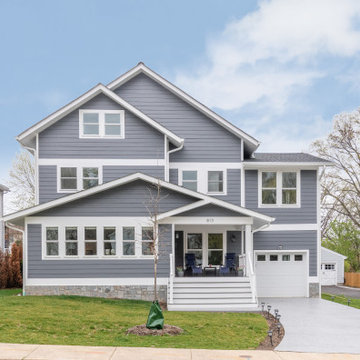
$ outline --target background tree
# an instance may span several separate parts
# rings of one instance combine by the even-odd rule
[[[347,262],[349,263],[351,271],[360,271],[360,231],[354,225],[351,221],[344,222],[340,222],[335,220],[331,222],[325,238],[323,240],[323,245],[327,248],[347,256]]]
[[[323,213],[322,220],[322,234],[325,238],[330,228],[330,223],[335,220],[338,221],[351,221],[355,229],[360,230],[360,109],[349,113],[342,113],[334,117],[334,123],[332,132],[326,138],[315,141],[312,145],[317,154],[323,158],[332,162],[334,166],[326,168],[325,173],[321,179],[322,197],[321,195]]]
[[[9,174],[10,178],[8,185],[11,191],[9,194],[9,201],[7,206],[11,211],[15,211],[24,209],[35,205],[35,168],[33,156],[26,150],[22,150],[21,152],[17,153],[12,165],[12,169],[11,169]]]

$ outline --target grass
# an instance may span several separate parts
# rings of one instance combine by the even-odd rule
[[[18,289],[17,288],[13,289],[0,289],[0,297],[7,296],[15,296],[22,293],[22,289]]]
[[[148,336],[126,335],[127,329],[133,326],[145,323],[151,303],[142,301],[102,299],[71,296],[58,296],[27,297],[5,296],[0,301],[0,342],[11,343],[59,344],[68,345],[119,346],[190,348],[219,349],[252,349],[257,347],[267,334],[268,327],[266,321],[261,315],[253,313],[216,313],[194,312],[170,312],[164,311],[165,323],[178,326],[186,331],[182,334],[174,337],[170,336]]]
[[[332,301],[332,297],[334,297],[334,302],[348,306],[348,298],[342,295],[334,295],[323,293],[322,295],[322,299]],[[360,299],[355,299],[351,298],[350,306],[356,308],[360,309]]]

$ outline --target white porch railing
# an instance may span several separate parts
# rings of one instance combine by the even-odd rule
[[[170,255],[170,271],[169,286],[169,290],[168,294],[169,294],[168,302],[169,304],[173,304],[173,291],[174,273],[174,257],[172,253]]]
[[[249,276],[250,283],[252,294],[252,301],[255,302],[257,301],[256,279],[256,277],[254,271],[253,263],[251,257],[251,253],[249,252],[247,252],[246,257],[247,255],[248,269],[246,272],[247,272],[247,276]]]

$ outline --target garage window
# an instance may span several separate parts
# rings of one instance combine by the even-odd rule
[[[302,261],[303,259],[303,255],[299,254],[297,254],[294,256],[294,260],[297,261]]]
[[[257,255],[257,261],[266,261],[266,255],[262,254],[261,255]]]
[[[278,255],[270,255],[270,261],[278,261]]]
[[[335,264],[325,264],[325,270],[335,270]]]
[[[282,255],[282,261],[290,261],[290,255],[289,254],[286,254]]]

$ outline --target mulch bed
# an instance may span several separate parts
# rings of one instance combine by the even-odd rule
[[[173,336],[181,334],[184,330],[180,328],[179,327],[165,324],[163,329],[159,330],[153,329],[148,329],[145,324],[141,324],[143,325],[138,325],[128,329],[127,334],[134,334],[140,336],[149,336],[147,335],[155,336],[159,336],[168,335]]]
[[[276,318],[271,314],[269,316],[266,311],[262,313],[263,316],[266,320],[268,324],[269,328],[272,332],[272,344],[269,336],[266,337],[263,342],[261,342],[257,349],[260,350],[272,350],[277,346],[279,345],[283,338],[285,334],[285,331],[281,323],[280,331],[278,331]]]

